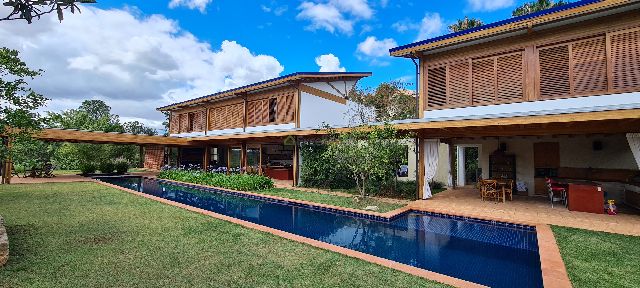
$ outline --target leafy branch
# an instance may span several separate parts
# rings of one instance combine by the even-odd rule
[[[0,19],[0,21],[15,20],[26,20],[30,25],[34,19],[40,19],[41,16],[51,13],[56,12],[59,21],[64,20],[64,10],[69,10],[73,15],[76,12],[81,13],[78,3],[85,4],[97,3],[95,0],[3,0],[3,6],[12,7],[13,9],[10,14]]]

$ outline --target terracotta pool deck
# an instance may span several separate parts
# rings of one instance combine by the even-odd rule
[[[561,205],[556,205],[553,209],[547,199],[543,197],[531,197],[514,195],[513,201],[502,202],[486,201],[481,200],[477,189],[458,189],[444,191],[437,194],[429,200],[420,200],[410,203],[409,207],[413,209],[463,216],[516,223],[529,224],[547,224],[629,235],[640,236],[640,211],[628,209],[617,215],[598,214],[570,211]]]

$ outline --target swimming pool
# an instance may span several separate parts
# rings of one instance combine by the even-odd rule
[[[324,242],[476,283],[493,287],[543,287],[536,231],[534,227],[416,211],[410,211],[389,219],[339,210],[314,208],[308,205],[216,189],[179,184],[163,180],[134,177],[102,177],[97,179],[109,183],[166,199]]]

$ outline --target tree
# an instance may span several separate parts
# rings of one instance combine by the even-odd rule
[[[568,4],[568,1],[560,0],[556,2],[553,0],[534,0],[534,1],[526,3],[518,7],[512,12],[512,16],[520,16],[536,12],[543,10],[552,8]]]
[[[352,122],[358,122],[355,124],[365,124],[372,121],[379,122],[386,122],[410,118],[414,118],[416,114],[416,101],[414,91],[406,89],[408,84],[400,82],[386,82],[380,84],[375,90],[371,89],[361,89],[357,88],[352,90],[348,98],[353,101],[358,105],[352,107],[350,114],[352,114]]]
[[[112,114],[111,109],[103,100],[86,100],[76,109],[71,109],[57,113],[50,112],[48,124],[50,127],[96,131],[155,135],[155,130],[137,121],[121,123],[118,115]],[[139,149],[134,145],[94,144],[86,144],[64,143],[57,150],[54,156],[54,162],[59,168],[72,169],[76,169],[81,165],[88,162],[93,164],[107,161],[112,162],[116,159],[122,159],[133,165],[139,164]]]
[[[62,21],[64,17],[63,13],[64,10],[68,10],[73,14],[76,12],[81,13],[78,3],[86,4],[87,3],[96,3],[96,0],[3,0],[3,6],[5,6],[13,8],[11,12],[6,16],[0,19],[0,21],[13,20],[17,20],[22,19],[27,21],[27,23],[31,24],[34,18],[40,19],[41,16],[56,11],[57,16],[59,21]]]
[[[45,105],[48,99],[29,88],[26,80],[33,79],[41,74],[43,70],[31,70],[24,62],[20,60],[18,51],[5,48],[0,48],[0,133],[6,141],[12,142],[22,139],[28,139],[42,127],[42,118],[35,110]],[[3,162],[10,158],[12,153],[8,146],[0,145],[0,155]]]
[[[448,26],[448,29],[452,32],[457,32],[477,27],[484,25],[483,21],[479,19],[475,18],[470,18],[466,16],[462,19],[458,19],[455,23]]]
[[[154,129],[150,127],[145,126],[144,124],[138,121],[129,121],[131,122],[127,122],[123,123],[124,132],[127,133],[139,135],[151,135],[149,136],[157,135],[157,131]]]
[[[366,188],[370,186],[373,179],[382,180],[395,179],[396,172],[398,168],[398,163],[405,161],[406,154],[405,147],[401,142],[401,136],[396,129],[389,125],[381,126],[362,126],[353,128],[346,132],[342,133],[335,133],[335,131],[330,131],[330,136],[326,153],[335,160],[339,167],[345,168],[355,181],[361,196],[366,198],[367,194]]]

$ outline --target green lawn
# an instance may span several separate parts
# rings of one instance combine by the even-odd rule
[[[391,269],[299,243],[147,199],[93,183],[0,185],[0,214],[4,216],[10,240],[10,258],[6,267],[0,269],[0,287],[129,287],[133,286],[152,287],[202,287],[206,286],[225,287],[444,287],[442,285]]]
[[[640,237],[629,236],[571,228],[551,226],[556,238],[569,275],[574,287],[640,287]]]
[[[372,198],[368,198],[357,201],[353,197],[349,197],[326,194],[283,188],[274,188],[269,190],[251,191],[254,193],[264,194],[269,195],[292,199],[301,200],[331,205],[364,210],[365,207],[370,206],[378,206],[378,210],[375,211],[383,213],[394,210],[402,207],[406,205],[385,202]]]

